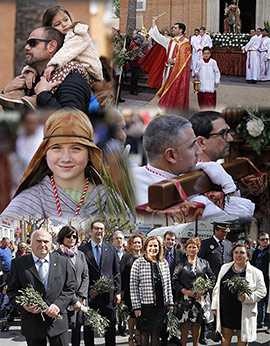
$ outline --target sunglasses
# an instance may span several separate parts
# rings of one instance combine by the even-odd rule
[[[65,236],[66,238],[71,239],[69,238],[77,239],[77,236],[73,234],[69,234]]]
[[[27,44],[31,47],[35,47],[36,46],[38,41],[45,42],[49,42],[52,40],[40,39],[36,38],[32,38],[27,40]]]
[[[269,241],[269,238],[262,238],[258,240],[263,241],[267,241],[265,240]]]
[[[208,134],[208,135],[204,137],[209,138],[211,136],[220,136],[225,140],[230,133],[231,129],[230,131],[230,128],[226,128],[228,129],[224,129],[217,133]]]

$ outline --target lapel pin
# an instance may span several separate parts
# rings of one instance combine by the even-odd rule
[[[214,245],[210,245],[210,249],[214,249]]]
[[[107,251],[107,248],[105,248],[105,251]]]
[[[56,266],[56,263],[54,263],[54,266]]]

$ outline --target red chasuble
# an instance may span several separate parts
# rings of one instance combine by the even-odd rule
[[[190,75],[191,53],[191,46],[189,41],[184,35],[178,40],[173,39],[177,42],[176,43],[172,57],[176,59],[172,69],[169,76],[160,89],[157,94],[158,97],[160,97],[159,106],[164,108],[189,109],[189,95]],[[169,45],[168,50],[169,51],[172,40]]]

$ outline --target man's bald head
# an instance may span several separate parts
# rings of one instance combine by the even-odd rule
[[[41,229],[33,232],[31,238],[31,244],[32,252],[38,257],[42,259],[45,258],[52,248],[52,238],[49,232],[43,229]]]

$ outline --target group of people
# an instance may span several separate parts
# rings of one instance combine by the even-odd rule
[[[63,226],[56,237],[57,244],[52,242],[52,235],[45,229],[36,230],[31,235],[31,253],[23,254],[12,261],[4,279],[8,285],[7,294],[11,304],[20,310],[22,323],[21,332],[25,336],[28,345],[46,345],[47,337],[51,345],[69,345],[68,329],[71,329],[71,342],[73,346],[79,345],[82,325],[85,345],[94,345],[94,333],[90,326],[86,324],[83,311],[88,306],[96,310],[110,321],[104,337],[106,346],[115,345],[116,327],[116,306],[123,300],[129,310],[128,328],[129,346],[137,345],[148,346],[150,336],[152,346],[167,344],[166,317],[168,311],[176,315],[178,322],[177,328],[181,329],[181,342],[183,346],[187,344],[188,332],[191,324],[193,344],[207,344],[206,337],[210,330],[216,329],[222,336],[222,345],[230,345],[233,332],[237,330],[238,344],[246,345],[256,339],[256,330],[264,325],[269,327],[269,303],[268,299],[269,283],[269,233],[259,233],[258,240],[259,246],[250,257],[250,249],[243,244],[229,242],[226,238],[230,231],[231,223],[213,222],[213,237],[201,241],[199,238],[189,238],[185,244],[185,251],[176,248],[176,233],[167,230],[163,237],[151,235],[146,237],[141,233],[134,233],[129,237],[126,247],[124,235],[120,230],[113,233],[112,242],[103,241],[106,231],[103,220],[94,220],[90,227],[90,239],[80,243],[78,231],[72,226]],[[16,297],[30,284],[41,294],[48,307],[42,317],[39,305],[16,305]],[[224,281],[235,277],[244,277],[248,282],[251,293],[231,293]],[[106,293],[96,291],[92,286],[97,280],[106,277],[114,282],[114,286]],[[209,279],[209,288],[195,289],[195,283],[198,278]],[[126,326],[123,321],[118,321],[118,328],[121,335],[125,335]],[[8,239],[2,239],[1,260],[6,261],[3,252]],[[180,345],[180,340],[173,336],[169,341]],[[60,314],[62,319],[52,320]],[[257,317],[257,302],[259,308]]]
[[[258,81],[266,81],[270,80],[270,38],[268,37],[269,31],[267,28],[257,28],[257,30],[254,29],[250,30],[250,35],[251,37],[249,41],[246,45],[242,47],[243,52],[247,52],[246,69],[246,77],[247,83],[255,83]]]

